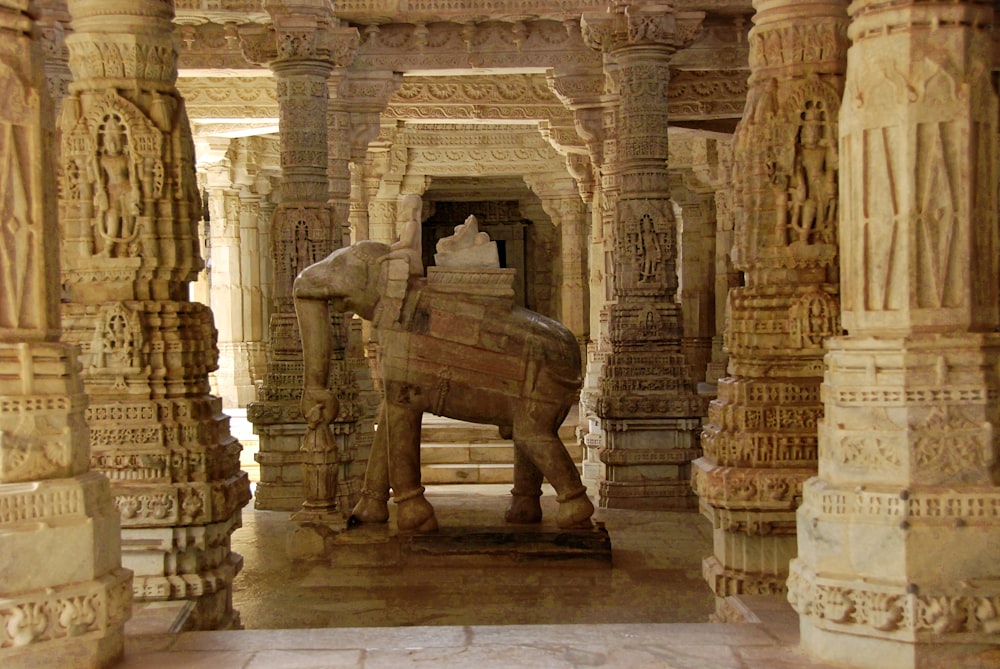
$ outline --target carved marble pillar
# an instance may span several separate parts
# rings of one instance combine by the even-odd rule
[[[311,472],[334,468],[337,474],[327,477],[337,482],[333,492],[334,504],[340,510],[351,510],[360,498],[362,482],[374,436],[374,422],[380,398],[376,392],[369,364],[365,356],[362,323],[359,319],[337,315],[333,319],[340,325],[332,351],[330,386],[335,388],[340,399],[340,414],[332,426],[339,442],[336,454],[303,453],[307,484],[316,475]],[[334,229],[334,249],[351,242],[352,197],[356,184],[350,167],[352,160],[363,161],[369,141],[378,133],[378,114],[402,79],[393,72],[358,75],[339,67],[327,81],[329,98],[327,110],[329,203]],[[310,510],[295,517],[302,521],[316,521],[323,513]]]
[[[569,328],[581,345],[581,353],[585,354],[589,335],[589,297],[587,293],[587,209],[572,178],[549,177],[542,179],[529,179],[529,185],[540,198],[542,207],[559,232],[558,302],[559,310],[553,316]]]
[[[679,296],[682,307],[682,350],[696,380],[703,379],[712,353],[712,338],[715,333],[715,246],[716,242],[715,195],[713,190],[698,182],[689,168],[679,171],[673,171],[671,191],[673,199],[679,208]]]
[[[237,392],[239,361],[239,350],[243,337],[243,304],[241,287],[244,281],[242,274],[240,224],[239,220],[240,194],[232,182],[229,160],[206,169],[206,190],[210,220],[208,245],[211,250],[211,265],[209,273],[209,304],[212,308],[216,326],[219,355],[218,369],[213,373],[213,389],[222,399],[224,407],[239,407]],[[242,381],[249,383],[248,377]]]
[[[270,318],[267,369],[257,400],[248,406],[248,416],[261,442],[256,458],[261,468],[261,480],[256,489],[255,506],[260,509],[291,510],[299,508],[303,502],[301,445],[306,426],[299,405],[303,382],[302,348],[291,292],[293,279],[303,269],[340,247],[347,211],[341,224],[334,219],[330,204],[328,169],[328,78],[334,67],[344,66],[354,58],[359,38],[354,28],[340,27],[328,4],[297,0],[270,2],[265,6],[272,19],[271,26],[249,25],[241,27],[240,36],[243,52],[250,61],[268,64],[277,79],[280,130],[281,194],[271,225],[271,254],[274,265],[273,310]],[[350,431],[354,417],[344,412],[333,426],[339,441]],[[351,398],[344,397],[341,406],[351,406]],[[344,349],[342,340],[334,350]]]
[[[798,557],[792,562],[787,595],[799,614],[803,649],[823,658],[860,667],[993,667],[1000,653],[1000,476],[998,470],[1000,406],[1000,337],[998,327],[998,100],[995,76],[990,69],[995,2],[858,2],[852,3],[846,89],[840,119],[842,320],[849,335],[828,340],[823,391],[825,414],[819,429],[819,475],[806,482],[798,515]]]
[[[724,346],[724,337],[728,318],[727,297],[731,289],[741,286],[743,274],[734,268],[731,254],[735,239],[735,223],[732,182],[732,166],[733,160],[732,141],[716,141],[715,158],[710,167],[710,176],[707,181],[715,187],[716,238],[715,253],[715,332],[712,339],[711,359],[707,365],[705,381],[712,386],[717,386],[719,380],[727,375],[729,355]]]
[[[611,295],[603,311],[600,347],[605,357],[598,389],[596,412],[603,441],[600,457],[607,469],[600,485],[600,505],[615,508],[691,508],[696,502],[690,490],[690,463],[699,453],[698,434],[706,403],[696,394],[693,374],[681,350],[681,315],[677,301],[677,234],[668,174],[667,99],[670,57],[699,29],[702,13],[677,13],[666,3],[621,2],[612,4],[612,11],[601,17],[585,16],[586,37],[615,63],[619,102],[614,112],[614,131],[606,135],[602,192],[608,202],[608,242]]]
[[[729,377],[720,380],[702,437],[705,456],[697,461],[693,479],[703,514],[713,523],[715,553],[703,562],[703,572],[721,607],[727,595],[784,592],[788,561],[795,555],[795,510],[800,501],[802,482],[816,472],[816,425],[823,412],[818,390],[822,379],[823,340],[840,332],[837,272],[837,117],[842,93],[846,51],[846,0],[816,0],[809,2],[758,0],[750,38],[752,71],[747,105],[735,138],[736,241],[733,251],[734,266],[744,272],[746,286],[729,291]]]
[[[216,389],[226,407],[246,407],[255,397],[255,383],[262,378],[265,368],[264,334],[266,327],[262,287],[263,275],[262,266],[264,254],[260,241],[261,210],[259,145],[263,140],[256,138],[231,139],[224,162],[205,168],[207,193],[210,201],[210,246],[212,253],[210,288],[210,301],[218,328],[219,368],[213,375]]]
[[[588,484],[597,487],[606,474],[606,466],[600,460],[603,438],[597,413],[597,402],[605,355],[598,345],[601,335],[601,315],[607,299],[607,277],[605,271],[605,216],[610,216],[615,198],[614,181],[603,181],[604,162],[605,116],[613,124],[613,110],[617,103],[617,90],[606,88],[606,74],[603,68],[597,71],[572,69],[568,71],[554,70],[546,77],[553,92],[573,113],[575,129],[587,148],[587,156],[567,155],[567,166],[581,188],[588,207],[590,236],[585,240],[588,272],[584,286],[588,296],[588,328],[589,336],[584,353],[585,369],[580,405],[580,432],[584,448],[583,477]],[[607,69],[613,69],[613,63],[607,63]],[[614,79],[610,71],[607,78]]]
[[[240,525],[241,509],[250,498],[247,475],[239,469],[240,445],[231,435],[219,398],[209,394],[208,374],[217,364],[215,329],[209,307],[188,301],[189,285],[201,266],[196,225],[201,215],[190,129],[183,102],[176,90],[176,57],[171,40],[172,3],[144,0],[119,5],[98,0],[70,0],[73,33],[66,38],[74,80],[61,112],[60,201],[66,297],[63,307],[64,341],[82,347],[82,372],[87,393],[92,466],[109,477],[122,525],[123,563],[135,571],[134,594],[140,600],[192,600],[192,624],[201,629],[239,626],[239,614],[232,609],[231,584],[243,561],[229,549],[230,534]]]
[[[390,126],[382,126],[376,147],[372,154],[368,172],[373,181],[378,178],[377,188],[370,198],[369,212],[369,234],[371,240],[389,244],[397,239],[397,206],[402,193],[403,180],[408,166],[407,148],[401,122],[395,122]]]
[[[122,656],[123,626],[131,608],[131,572],[121,568],[119,522],[106,478],[90,470],[85,398],[77,348],[60,342],[59,234],[56,211],[52,103],[47,91],[40,45],[32,40],[33,13],[20,2],[2,1],[0,10],[0,129],[2,133],[0,195],[0,363],[6,371],[0,380],[0,649],[0,666],[60,669],[65,666],[110,667]]]

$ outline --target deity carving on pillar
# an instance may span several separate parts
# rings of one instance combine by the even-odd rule
[[[149,234],[156,201],[162,197],[166,175],[163,160],[164,135],[147,115],[128,100],[112,91],[100,98],[91,100],[86,113],[81,112],[81,97],[70,97],[63,108],[60,126],[63,130],[61,173],[62,198],[68,207],[65,213],[67,220],[81,220],[88,228],[82,232],[88,240],[89,254],[101,258],[135,258],[151,250],[142,248],[142,235]]]
[[[97,255],[104,257],[121,254],[124,246],[128,256],[137,255],[137,248],[133,244],[139,233],[137,222],[140,211],[140,195],[135,163],[129,147],[127,134],[120,120],[114,116],[108,116],[98,134],[99,140],[95,169],[96,173],[94,202],[96,211],[95,226],[102,246]]]

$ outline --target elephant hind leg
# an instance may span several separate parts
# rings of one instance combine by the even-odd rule
[[[544,424],[540,428],[530,424],[515,425],[515,443],[522,442],[521,449],[532,461],[537,469],[546,477],[556,490],[560,504],[556,524],[563,529],[592,527],[590,519],[594,512],[594,507],[588,496],[575,464],[557,434],[556,429],[546,430]]]
[[[516,524],[529,524],[542,522],[542,511],[540,503],[541,487],[543,480],[543,474],[525,451],[525,445],[515,439],[514,446],[514,486],[511,492],[512,498],[505,514],[506,522]]]

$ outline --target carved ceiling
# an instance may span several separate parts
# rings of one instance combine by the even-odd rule
[[[600,53],[584,44],[580,28],[581,14],[606,11],[608,0],[338,0],[332,3],[338,20],[358,28],[361,42],[347,76],[404,74],[403,82],[382,113],[382,124],[395,123],[405,129],[413,169],[440,180],[459,169],[485,170],[479,151],[502,152],[487,159],[498,161],[489,178],[504,180],[511,176],[502,144],[515,135],[522,144],[521,171],[565,170],[565,153],[587,153],[575,127],[573,113],[554,92],[593,95],[604,86]],[[176,0],[175,40],[179,53],[179,83],[200,146],[219,146],[222,138],[275,134],[278,114],[275,80],[264,66],[249,62],[241,49],[241,31],[267,29],[271,21],[260,0]],[[693,44],[673,57],[668,101],[672,128],[730,132],[741,115],[746,96],[748,67],[747,33],[752,12],[749,0],[677,0],[677,11],[705,11],[702,29]],[[451,132],[449,142],[464,141],[462,161],[440,160],[433,129],[444,124],[451,128],[469,126],[469,131]],[[516,132],[495,132],[498,123],[524,126]],[[490,137],[484,150],[482,136]]]

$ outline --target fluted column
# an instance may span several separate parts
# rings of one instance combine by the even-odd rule
[[[402,184],[408,165],[407,149],[401,122],[396,122],[393,126],[382,126],[377,148],[371,152],[371,159],[368,171],[374,191],[370,199],[369,210],[369,236],[371,240],[389,244],[397,239],[397,206],[402,193]]]
[[[612,79],[617,84],[618,102],[613,118],[614,132],[606,135],[601,193],[609,206],[605,207],[610,291],[609,299],[601,315],[601,344],[605,357],[598,388],[596,415],[603,438],[601,457],[607,471],[600,485],[601,506],[617,508],[690,508],[696,501],[689,488],[690,463],[698,454],[698,431],[706,403],[696,395],[692,372],[681,351],[681,316],[677,302],[677,235],[668,175],[667,96],[671,55],[697,33],[703,14],[675,12],[671,4],[655,2],[616,2],[607,15],[585,17],[585,38],[615,64]]]
[[[597,485],[606,475],[606,467],[599,457],[604,441],[597,416],[597,403],[605,355],[598,345],[601,324],[600,315],[606,303],[609,283],[605,272],[606,258],[605,217],[610,215],[614,200],[613,188],[610,183],[603,184],[605,131],[614,129],[604,125],[605,114],[613,120],[612,111],[617,104],[617,91],[606,85],[607,76],[603,68],[574,69],[556,70],[549,74],[548,83],[553,92],[573,114],[575,129],[587,148],[587,156],[567,155],[567,166],[581,188],[581,195],[589,206],[587,226],[591,233],[585,241],[588,273],[584,285],[588,299],[588,337],[582,359],[585,363],[584,380],[580,401],[580,428],[584,448],[583,477],[589,484]]]
[[[696,381],[702,381],[712,352],[712,338],[715,328],[715,267],[714,258],[716,238],[715,201],[714,190],[696,181],[691,169],[673,170],[671,193],[680,210],[679,235],[680,242],[679,259],[679,295],[682,307],[682,349]]]
[[[176,57],[171,40],[172,3],[150,0],[115,5],[95,0],[71,0],[72,34],[67,37],[73,81],[61,112],[60,199],[64,258],[62,279],[69,299],[63,305],[64,341],[82,346],[84,383],[90,399],[87,415],[91,437],[91,466],[109,476],[122,524],[123,563],[135,572],[134,593],[141,600],[193,600],[193,626],[205,628],[237,627],[240,616],[232,609],[231,586],[242,560],[228,548],[230,535],[240,524],[241,507],[249,500],[248,478],[239,468],[240,445],[231,435],[219,398],[209,394],[208,373],[217,366],[215,331],[209,307],[188,301],[189,285],[201,267],[196,224],[201,215],[189,123],[176,87]]]
[[[587,210],[573,179],[564,177],[548,177],[544,178],[527,178],[529,185],[539,198],[543,209],[558,231],[560,265],[557,269],[558,300],[559,310],[554,316],[575,334],[584,354],[589,336],[589,312],[588,307],[586,246]]]
[[[804,487],[798,518],[798,556],[792,563],[787,595],[799,614],[803,648],[820,657],[858,667],[993,667],[1000,652],[1000,477],[998,473],[1000,406],[1000,337],[998,327],[998,104],[995,75],[990,69],[995,2],[876,2],[865,0],[852,3],[846,88],[840,117],[842,322],[848,334],[828,341],[823,392],[825,415],[819,427],[819,471]]]
[[[90,470],[90,444],[85,419],[87,401],[80,373],[78,348],[60,342],[59,230],[57,221],[52,102],[48,93],[41,48],[32,39],[35,7],[5,0],[0,3],[0,134],[0,296],[0,363],[6,371],[0,379],[0,655],[0,666],[54,669],[66,666],[68,657],[78,667],[110,667],[122,656],[123,626],[131,611],[131,572],[122,568],[118,517],[106,478]]]
[[[301,443],[306,428],[299,404],[302,388],[302,349],[291,291],[294,278],[303,269],[341,246],[343,221],[335,221],[330,204],[328,168],[328,79],[334,67],[344,66],[353,59],[358,43],[357,30],[340,26],[329,3],[304,0],[277,1],[265,3],[272,20],[271,29],[264,26],[242,26],[240,36],[243,53],[252,61],[269,65],[277,80],[280,130],[281,194],[271,222],[271,254],[274,265],[273,308],[269,324],[268,367],[257,401],[248,405],[248,416],[261,440],[257,459],[261,466],[261,480],[256,489],[255,506],[260,509],[297,510],[303,501]]]
[[[703,512],[714,526],[714,554],[704,560],[703,571],[721,606],[728,595],[784,592],[788,561],[795,555],[795,509],[801,498],[802,482],[816,471],[816,423],[823,413],[819,395],[824,339],[840,332],[837,269],[837,121],[846,62],[846,0],[814,0],[810,2],[758,0],[750,39],[752,72],[746,110],[735,137],[734,176],[736,226],[733,265],[744,273],[746,286],[730,290],[727,342],[730,376],[720,380],[702,437],[705,456],[697,461],[693,481]]]

